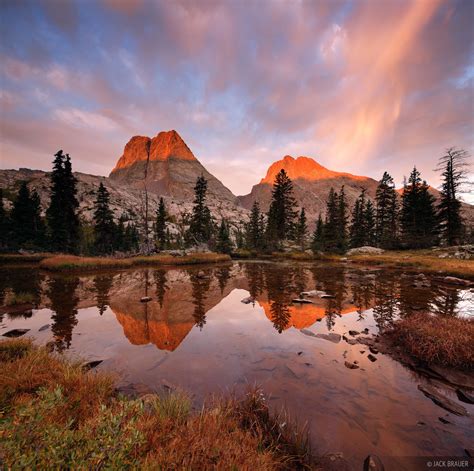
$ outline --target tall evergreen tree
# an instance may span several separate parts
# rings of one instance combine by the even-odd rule
[[[264,234],[263,235],[261,224],[261,216],[259,202],[255,201],[252,207],[250,216],[250,220],[246,228],[246,243],[249,249],[256,250],[261,248]]]
[[[330,251],[337,251],[338,247],[338,242],[339,234],[338,236],[339,222],[339,213],[338,196],[332,187],[329,192],[327,201],[326,206],[326,217],[324,225],[324,239],[325,243],[324,246],[326,250]]]
[[[6,247],[8,243],[8,235],[10,227],[9,222],[9,216],[4,206],[3,197],[3,191],[0,187],[0,250]]]
[[[439,163],[438,170],[442,171],[443,182],[442,185],[440,202],[438,206],[441,234],[446,245],[455,245],[461,242],[463,231],[463,219],[461,213],[461,203],[458,198],[458,194],[461,187],[465,182],[468,169],[468,160],[469,156],[467,151],[453,147],[446,150],[446,154],[440,158]]]
[[[276,246],[280,242],[286,239],[294,239],[294,225],[297,214],[295,209],[296,205],[296,201],[293,195],[293,185],[291,180],[282,168],[275,179],[272,191],[272,198],[268,214],[267,223],[267,238],[269,242],[276,242]]]
[[[429,192],[426,182],[422,182],[419,171],[415,167],[411,173],[407,183],[404,188],[402,199],[401,226],[404,245],[410,248],[423,248],[430,247],[436,241],[437,223],[437,217],[434,205],[434,198]]]
[[[168,218],[166,209],[163,198],[161,197],[159,202],[159,206],[157,210],[156,218],[155,231],[155,235],[157,246],[159,250],[165,250],[167,243],[167,233],[166,229],[167,219]]]
[[[30,192],[26,183],[27,182],[23,182],[20,188],[11,212],[11,223],[15,243],[21,247],[38,248],[42,246],[44,233],[43,224],[41,217],[41,209],[39,197],[36,191]]]
[[[46,213],[49,231],[51,245],[53,250],[69,252],[75,252],[79,241],[79,219],[77,213],[79,204],[76,197],[77,191],[77,181],[72,172],[71,160],[68,154],[64,155],[61,149],[55,155],[51,177],[51,201]]]
[[[228,226],[225,220],[222,218],[221,224],[219,228],[216,247],[217,251],[221,253],[229,254],[232,252],[233,246],[232,242],[230,238],[230,234]]]
[[[297,224],[295,229],[296,241],[303,251],[305,249],[308,229],[307,226],[307,219],[305,213],[305,208],[302,208],[299,215]]]
[[[311,244],[311,248],[314,253],[325,250],[325,232],[324,223],[320,213],[317,221],[314,233],[313,234]]]
[[[109,254],[114,251],[115,241],[115,232],[116,228],[113,218],[113,213],[109,206],[109,192],[101,181],[98,190],[93,217],[95,241],[95,249],[98,254]]]
[[[365,245],[366,238],[365,217],[366,200],[365,197],[365,190],[363,190],[360,195],[356,200],[352,211],[351,222],[349,231],[350,243],[351,247],[360,247]]]
[[[139,236],[137,228],[134,223],[129,223],[126,227],[125,231],[124,242],[124,250],[128,252],[136,252],[139,247]]]
[[[337,200],[338,204],[338,208],[337,229],[338,227],[337,235],[338,233],[337,242],[337,247],[338,251],[342,253],[346,251],[348,243],[347,238],[347,226],[348,222],[347,209],[347,202],[345,194],[344,186],[342,186]]]
[[[393,179],[387,172],[384,172],[376,191],[376,217],[375,221],[376,229],[376,244],[383,248],[394,248],[397,244],[398,224],[398,211],[397,196]]]
[[[375,216],[375,212],[373,204],[370,200],[367,200],[365,207],[364,214],[363,212],[364,218],[364,225],[366,232],[365,238],[364,245],[375,246],[376,244],[376,233]]]
[[[210,211],[206,204],[207,180],[201,175],[197,180],[194,190],[195,194],[194,205],[191,217],[190,226],[187,235],[187,240],[189,244],[198,243],[208,243],[211,238],[213,230],[213,225]]]

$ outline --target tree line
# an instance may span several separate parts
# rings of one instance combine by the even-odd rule
[[[197,178],[192,211],[177,221],[168,213],[163,197],[160,201],[153,221],[150,241],[148,216],[142,222],[123,214],[117,219],[110,207],[110,193],[101,181],[96,193],[91,224],[79,217],[77,181],[73,174],[70,156],[61,150],[55,154],[51,176],[50,201],[43,218],[40,199],[36,190],[30,191],[26,182],[22,182],[10,212],[5,209],[0,189],[0,249],[5,250],[29,249],[81,254],[108,255],[116,252],[133,253],[149,250],[150,246],[157,251],[202,245],[222,253],[231,253],[236,250],[247,250],[258,253],[277,251],[288,245],[296,249],[342,253],[349,248],[369,245],[386,249],[407,248],[426,248],[438,244],[455,245],[472,239],[462,217],[459,193],[466,174],[468,153],[451,147],[440,160],[438,168],[443,178],[440,201],[436,204],[427,184],[415,166],[398,197],[392,177],[386,171],[378,184],[373,202],[363,189],[353,206],[349,208],[344,186],[337,191],[331,187],[327,198],[325,217],[318,216],[313,234],[309,234],[305,208],[298,209],[291,180],[283,169],[277,175],[274,182],[269,210],[264,212],[256,200],[252,206],[248,223],[233,226],[224,217],[217,223],[207,204],[207,180],[202,175]]]

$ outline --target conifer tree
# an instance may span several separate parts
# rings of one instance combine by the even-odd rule
[[[8,245],[9,223],[9,216],[4,206],[3,197],[3,191],[0,187],[0,249],[4,248]]]
[[[381,247],[386,249],[393,248],[397,245],[398,225],[398,211],[397,196],[393,179],[387,172],[384,172],[376,191],[376,214],[375,218],[376,232],[376,244]]]
[[[375,212],[373,204],[370,200],[367,200],[365,207],[364,216],[364,225],[366,233],[365,236],[364,245],[375,246],[376,242],[375,217]]]
[[[347,250],[347,225],[348,221],[347,210],[347,199],[346,201],[344,186],[342,186],[339,194],[337,200],[338,206],[337,229],[337,250],[342,253]]]
[[[206,204],[207,180],[201,175],[197,180],[194,190],[195,194],[194,205],[191,217],[189,230],[186,235],[187,242],[191,244],[200,243],[208,243],[211,238],[213,231],[213,224],[210,211]]]
[[[124,250],[128,252],[136,252],[139,247],[139,236],[138,231],[134,223],[129,223],[125,229],[124,244]]]
[[[95,241],[94,245],[97,253],[102,254],[109,254],[114,251],[115,241],[115,224],[113,218],[113,213],[109,206],[109,192],[101,181],[97,194],[97,198],[95,202],[95,207],[93,217]]]
[[[409,248],[423,248],[430,247],[436,241],[437,223],[437,217],[434,205],[434,198],[429,192],[426,182],[422,182],[419,171],[415,167],[411,173],[407,183],[404,188],[402,199],[401,226],[404,245]]]
[[[43,224],[41,217],[41,210],[39,197],[36,191],[30,192],[26,183],[27,182],[23,182],[20,188],[11,212],[11,223],[13,231],[14,241],[21,247],[38,248],[42,246],[44,233]]]
[[[313,233],[311,244],[311,249],[314,253],[325,250],[325,239],[324,241],[325,232],[324,223],[320,213],[317,221],[315,229]]]
[[[246,243],[248,247],[253,250],[256,250],[260,248],[262,244],[263,235],[261,227],[261,216],[259,202],[255,201],[252,207],[250,216],[250,220],[247,226],[246,231]]]
[[[295,209],[296,203],[293,193],[293,185],[291,180],[287,175],[284,169],[281,169],[275,179],[272,191],[272,198],[268,214],[267,223],[267,238],[268,242],[278,245],[282,240],[294,238],[294,224],[297,213]]]
[[[159,202],[159,206],[157,210],[155,230],[155,236],[157,244],[158,250],[164,250],[167,245],[167,232],[166,228],[167,218],[168,218],[166,209],[163,198],[161,197]]]
[[[307,221],[304,208],[302,208],[296,225],[296,241],[303,251],[305,249],[308,229],[307,226]]]
[[[461,213],[461,203],[458,198],[458,194],[461,187],[466,181],[466,174],[468,170],[468,160],[469,156],[467,151],[453,147],[446,150],[446,154],[440,158],[438,168],[442,173],[443,180],[441,192],[441,198],[438,207],[441,234],[446,245],[456,245],[461,242],[464,226],[463,219]]]
[[[324,233],[325,249],[329,251],[336,251],[338,244],[337,244],[339,235],[338,234],[339,216],[338,195],[331,186],[328,197],[326,205],[326,217],[324,225]]]
[[[64,155],[61,149],[55,155],[51,177],[51,202],[46,214],[48,224],[51,246],[53,250],[69,252],[74,252],[77,248],[79,240],[79,219],[77,213],[79,204],[76,197],[77,191],[77,181],[72,172],[72,168],[70,158],[68,154]]]
[[[120,217],[116,226],[115,235],[114,245],[114,249],[120,251],[124,251],[125,249],[125,218],[123,214]]]
[[[366,206],[365,193],[364,189],[356,200],[352,212],[351,223],[349,231],[350,243],[351,247],[360,247],[365,245],[366,236],[365,219],[365,210]]]
[[[230,236],[228,225],[224,219],[222,219],[221,224],[219,228],[216,247],[217,251],[221,253],[229,254],[232,252],[233,246]]]

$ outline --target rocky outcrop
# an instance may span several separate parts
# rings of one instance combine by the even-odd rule
[[[209,198],[221,201],[235,202],[236,198],[229,189],[225,187],[222,183],[205,169],[176,131],[172,130],[167,132],[161,132],[153,138],[138,136],[132,137],[125,147],[122,155],[110,175],[111,180],[143,191],[146,187],[149,192],[182,200],[192,201],[194,194],[194,188],[197,178],[202,175],[208,180],[208,192]]]
[[[351,249],[347,252],[347,255],[365,255],[363,254],[372,255],[377,255],[381,254],[385,251],[384,250],[376,247],[368,246],[361,246],[363,247],[358,247]]]

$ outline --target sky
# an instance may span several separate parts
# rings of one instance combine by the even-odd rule
[[[390,171],[399,187],[415,164],[431,185],[440,185],[435,166],[447,147],[456,146],[474,152],[474,1],[468,0],[279,0],[185,1],[109,0],[0,0],[0,168],[26,167],[50,170],[54,152],[61,148],[72,156],[74,170],[108,176],[132,135],[154,135],[163,130],[176,129],[200,161],[236,194],[245,194],[264,176],[269,165],[287,154],[310,156],[329,169],[380,178],[384,170]]]

